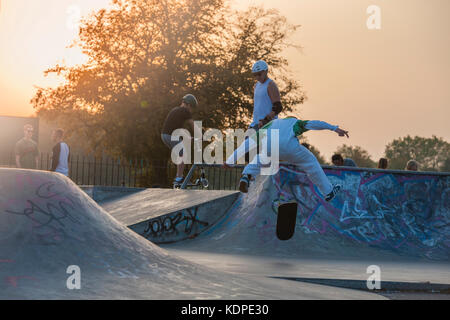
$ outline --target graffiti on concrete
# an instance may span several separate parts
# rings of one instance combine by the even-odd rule
[[[186,235],[191,235],[194,230],[199,227],[205,227],[209,225],[208,222],[202,221],[197,218],[199,206],[196,207],[185,209],[181,211],[168,215],[161,216],[150,220],[148,223],[147,227],[144,231],[144,237],[148,238],[152,238],[163,237],[176,234],[176,235],[182,233]]]
[[[415,255],[419,253],[429,258],[448,258],[450,254],[450,241],[448,236],[450,232],[450,177],[445,175],[424,175],[395,173],[374,171],[353,171],[330,169],[324,170],[333,184],[341,184],[344,188],[331,203],[325,202],[319,192],[307,178],[305,174],[296,170],[294,166],[281,167],[279,174],[271,177],[277,189],[278,195],[273,202],[274,213],[279,202],[294,199],[300,203],[297,224],[304,232],[324,235],[333,233],[354,241],[377,247]]]
[[[27,200],[25,204],[19,211],[15,210],[5,210],[5,213],[15,215],[23,216],[31,221],[31,232],[38,243],[49,245],[57,243],[61,241],[65,238],[66,234],[64,229],[65,225],[65,220],[67,219],[74,223],[80,223],[70,212],[74,209],[75,205],[72,199],[56,191],[55,183],[49,182],[45,182],[36,187],[34,197]]]
[[[157,272],[158,268],[156,264],[149,264],[145,258],[141,259],[139,253],[136,258],[130,259],[130,253],[121,249],[127,244],[122,241],[117,245],[107,232],[100,231],[98,223],[104,223],[104,219],[95,222],[98,217],[89,213],[82,201],[87,201],[88,207],[90,198],[77,196],[61,179],[53,179],[49,181],[48,177],[29,174],[25,171],[16,173],[8,182],[13,190],[22,190],[22,192],[5,192],[1,194],[4,198],[0,212],[0,221],[5,225],[12,224],[9,229],[0,229],[0,246],[6,246],[7,241],[11,239],[15,244],[22,243],[24,252],[31,249],[33,253],[38,257],[43,254],[64,251],[68,256],[71,264],[74,261],[85,269],[94,270],[120,278],[137,279],[139,273],[152,273]],[[0,282],[12,287],[17,287],[38,281],[38,278],[25,275],[21,273],[21,262],[14,259],[8,259],[4,255],[0,260],[0,271],[3,272]],[[93,242],[97,246],[91,251]],[[136,250],[133,245],[129,250]],[[63,276],[66,275],[64,266]],[[93,213],[97,212],[94,207]],[[101,227],[110,228],[106,225]]]

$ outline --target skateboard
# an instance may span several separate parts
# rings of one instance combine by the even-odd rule
[[[289,240],[293,235],[295,231],[296,220],[297,214],[297,210],[298,206],[296,202],[287,202],[289,203],[280,204],[278,207],[276,233],[279,240]]]

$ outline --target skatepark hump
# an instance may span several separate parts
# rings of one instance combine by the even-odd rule
[[[259,176],[250,186],[248,194],[242,195],[223,218],[193,240],[174,246],[180,248],[229,253],[238,253],[267,256],[314,258],[397,259],[420,259],[432,261],[450,261],[450,175],[440,174],[382,170],[369,170],[350,168],[326,168],[325,172],[333,184],[340,184],[343,188],[333,201],[326,202],[304,173],[291,166],[281,166],[279,172],[273,176]],[[278,202],[294,200],[299,204],[294,237],[287,241],[281,241],[276,238],[276,215]],[[167,238],[169,234],[161,234]]]
[[[121,224],[100,207],[70,180],[60,174],[40,171],[0,168],[0,299],[205,299],[280,299],[355,298],[355,293],[348,289],[325,291],[318,286],[307,284],[292,284],[288,281],[269,279],[248,279],[215,270],[181,259],[140,236]],[[72,278],[74,267],[78,268],[81,288],[74,288],[68,285]],[[374,298],[370,293],[357,293],[356,298]]]

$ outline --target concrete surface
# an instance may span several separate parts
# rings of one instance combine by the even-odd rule
[[[330,203],[326,203],[305,175],[291,166],[285,166],[273,177],[260,177],[252,183],[247,195],[218,192],[201,194],[196,191],[153,189],[102,202],[103,209],[68,179],[55,173],[15,169],[0,169],[0,299],[301,299],[447,299],[450,286],[449,249],[450,179],[446,174],[419,174],[373,170],[325,169],[332,182],[343,184],[343,191]],[[171,217],[181,211],[206,205],[214,221],[192,237],[179,238],[172,228],[162,228],[160,236],[175,243],[158,246],[126,227],[140,222],[147,223],[162,216]],[[275,237],[276,205],[293,198],[300,203],[295,235],[290,241],[280,241]],[[72,264],[81,268],[82,286],[81,290],[69,290],[67,268]],[[371,274],[368,269],[372,265],[380,269],[381,291],[368,291],[364,287]],[[203,224],[200,219],[187,219],[183,225],[193,229]],[[225,198],[227,205],[217,206]]]
[[[371,275],[366,268],[374,265],[380,267],[381,281],[385,283],[386,290],[380,293],[390,298],[400,298],[417,297],[420,291],[430,298],[429,292],[434,292],[436,299],[446,298],[450,285],[449,245],[450,187],[449,175],[395,172],[377,170],[367,171],[361,170],[325,169],[332,182],[343,185],[343,191],[330,203],[326,203],[315,188],[304,175],[293,167],[284,167],[274,177],[260,177],[251,184],[249,193],[240,197],[227,215],[215,225],[195,239],[162,246],[167,250],[187,259],[216,269],[243,275],[255,275],[295,280],[300,283],[310,282],[360,289]],[[275,237],[277,203],[294,198],[300,203],[295,235],[290,241],[280,241]],[[394,292],[403,292],[401,297]]]
[[[132,194],[146,190],[146,188],[132,188],[128,187],[106,186],[85,185],[81,185],[80,188],[94,200],[98,203],[104,203],[110,200],[116,200],[122,197],[128,196]]]
[[[180,211],[187,208],[191,208],[207,202],[212,202],[227,196],[231,196],[235,201],[239,193],[235,191],[216,191],[194,190],[184,190],[162,189],[155,188],[149,189],[123,197],[117,200],[113,199],[105,203],[100,202],[101,206],[111,214],[116,219],[125,225],[130,226],[153,218]]]
[[[284,257],[349,258],[353,259],[378,258],[397,260],[420,259],[427,261],[450,261],[450,175],[429,174],[369,172],[371,171],[325,170],[333,183],[342,185],[343,189],[331,203],[325,202],[320,194],[304,174],[293,167],[281,167],[279,173],[273,176],[261,176],[251,184],[248,193],[239,198],[225,217],[202,235],[194,245],[197,250],[208,250],[213,247],[215,252],[232,253],[248,253]],[[295,235],[289,241],[281,241],[276,238],[276,209],[279,202],[295,199],[299,204]]]
[[[212,226],[227,213],[239,196],[239,192],[233,191],[180,190],[162,189],[148,189],[137,193],[104,203],[102,207],[115,218],[138,234],[157,244],[176,242],[195,237]]]
[[[325,286],[249,275],[245,277],[209,268],[178,257],[136,234],[113,218],[71,181],[60,174],[48,172],[16,169],[0,169],[0,299],[374,299],[370,293],[338,288],[329,289]],[[71,284],[76,284],[75,274],[71,269],[74,265],[80,269],[80,289],[69,289]]]

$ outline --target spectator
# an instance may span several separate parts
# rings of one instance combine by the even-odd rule
[[[405,170],[412,171],[418,171],[418,166],[419,168],[418,162],[414,160],[409,160],[406,165],[406,166]]]
[[[52,166],[50,171],[58,172],[66,176],[70,175],[69,174],[69,170],[68,165],[69,160],[70,150],[67,144],[63,141],[64,133],[64,129],[57,129],[52,132],[52,141],[57,144],[53,147],[52,154]]]
[[[334,154],[332,157],[332,162],[334,166],[344,166],[353,167],[357,167],[357,166],[354,160],[350,158],[346,158],[344,159],[341,154]]]
[[[343,162],[343,165],[346,166],[353,167],[357,167],[357,166],[354,160],[350,158],[345,158]]]
[[[27,123],[24,127],[24,137],[16,143],[15,150],[15,159],[17,168],[34,169],[38,169],[39,152],[38,147],[36,142],[31,139],[33,135],[33,126]]]
[[[388,160],[385,158],[380,158],[378,164],[378,168],[381,169],[387,169],[388,165]]]
[[[333,165],[338,166],[343,166],[344,164],[344,160],[341,154],[334,154],[332,157],[332,161]]]

